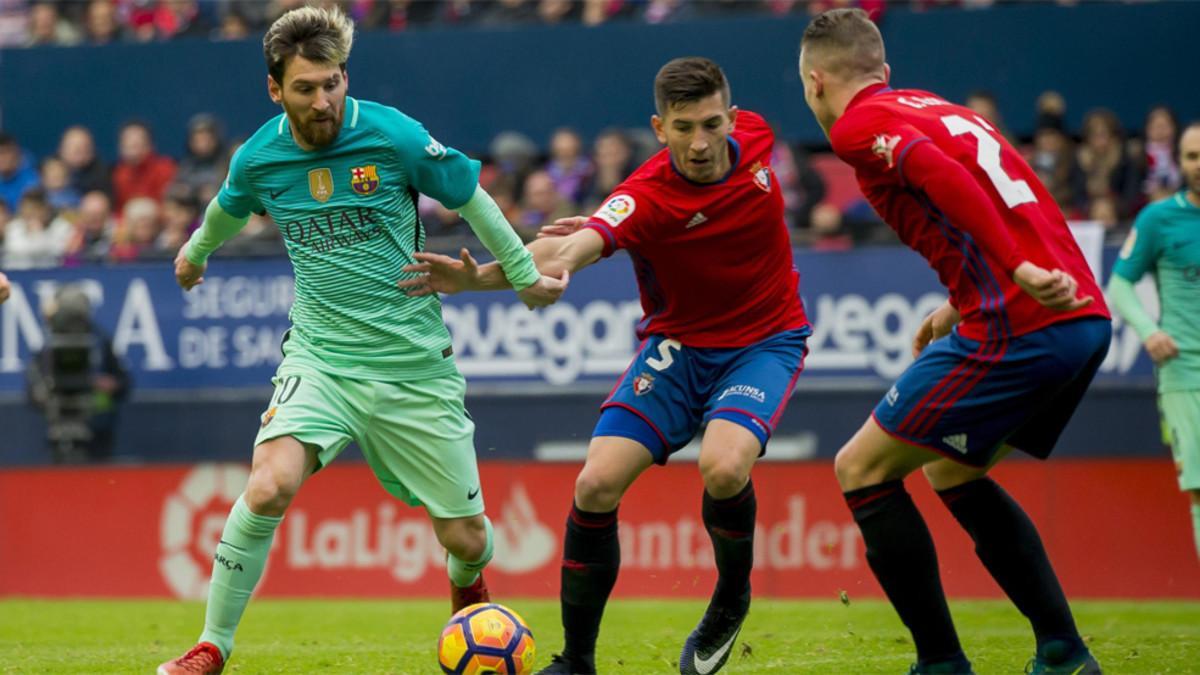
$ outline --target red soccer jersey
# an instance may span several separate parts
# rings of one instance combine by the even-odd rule
[[[908,246],[920,253],[937,273],[961,315],[960,334],[974,340],[1021,335],[1057,322],[1088,316],[1110,317],[1102,294],[1058,206],[1022,157],[988,122],[970,110],[924,91],[891,89],[881,84],[860,91],[831,129],[831,143],[836,154],[854,168],[860,188],[874,208]],[[1062,269],[1078,281],[1080,296],[1092,296],[1093,305],[1067,313],[1046,308],[1012,282],[1012,270],[1026,260],[1046,269]]]
[[[804,327],[808,324],[798,292],[799,274],[795,269],[781,192],[770,166],[775,136],[760,115],[740,110],[729,138],[731,171],[720,183],[693,184],[675,169],[666,148],[652,157],[623,182],[586,224],[604,237],[604,257],[620,249],[628,249],[635,269],[644,317],[638,325],[639,339],[652,334],[664,335],[692,347],[744,347],[783,331]]]

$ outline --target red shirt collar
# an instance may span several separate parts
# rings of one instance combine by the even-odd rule
[[[876,83],[868,86],[859,91],[851,100],[846,107],[846,112],[852,108],[866,99],[884,91],[890,91],[891,89],[887,83]]]

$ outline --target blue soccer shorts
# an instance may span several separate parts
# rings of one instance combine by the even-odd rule
[[[759,439],[764,453],[768,441],[784,410],[802,370],[811,328],[807,327],[783,332],[746,347],[736,348],[692,348],[662,336],[652,336],[647,339],[605,402],[593,436],[617,436],[633,439],[648,448],[656,463],[665,464],[669,455],[688,444],[703,424],[715,419],[725,419],[745,427]]]
[[[928,449],[960,463],[976,467],[987,467],[1004,443],[1041,459],[1048,457],[1106,355],[1111,339],[1111,323],[1108,319],[1088,318],[1058,323],[1020,336],[979,342],[961,337],[956,331],[930,344],[902,375],[873,411],[873,417],[884,431],[901,440]]]

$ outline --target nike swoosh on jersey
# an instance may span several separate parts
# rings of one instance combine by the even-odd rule
[[[274,200],[285,193],[290,190],[292,186],[288,186],[278,191],[268,190],[270,199]]]
[[[729,651],[736,639],[738,634],[736,632],[726,643],[707,658],[703,660],[697,651],[693,653],[695,669],[702,675],[706,675],[712,671],[727,651]]]

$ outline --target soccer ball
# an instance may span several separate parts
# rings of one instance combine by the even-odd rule
[[[489,603],[479,603],[467,607],[454,614],[443,629],[438,642],[438,658],[443,672],[458,675],[476,675],[484,673],[494,673],[506,675],[527,675],[532,672],[535,655],[534,637],[527,625],[517,613],[501,605]]]

